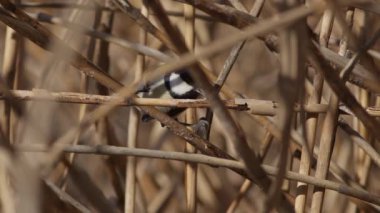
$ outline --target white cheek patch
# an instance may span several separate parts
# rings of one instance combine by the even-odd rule
[[[176,94],[181,95],[186,93],[189,92],[194,89],[194,87],[190,85],[183,80],[182,79],[179,74],[175,73],[173,73],[169,76],[169,80],[171,91]]]

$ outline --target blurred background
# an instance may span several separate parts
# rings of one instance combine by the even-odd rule
[[[136,158],[134,206],[132,210],[125,207],[128,174],[127,157],[114,155],[100,155],[65,153],[60,155],[59,160],[53,160],[52,149],[48,152],[27,152],[14,152],[17,157],[3,158],[0,167],[0,196],[2,212],[84,212],[102,212],[106,209],[110,212],[188,212],[185,162],[147,158]],[[88,35],[87,31],[96,31],[126,41],[145,45],[168,55],[175,55],[156,38],[143,30],[131,16],[123,12],[110,0],[60,0],[38,1],[14,0],[16,6],[33,17],[43,14],[48,15],[50,23],[38,18],[43,26],[124,85],[128,85],[141,75],[140,71],[151,72],[166,62],[150,56],[143,57],[134,49]],[[87,76],[64,60],[69,53],[51,44],[50,51],[45,50],[2,23],[0,27],[0,47],[1,83],[11,90],[32,91],[39,95],[48,92],[73,92],[108,96],[114,93]],[[16,148],[25,145],[40,145],[50,147],[100,105],[89,105],[35,100],[31,101],[19,100],[13,102],[21,111],[17,111],[2,97],[0,104],[3,138]],[[131,112],[131,107],[117,107],[105,117],[91,124],[86,130],[76,134],[71,144],[126,146],[136,133],[136,148],[184,152],[186,144],[185,140],[173,134],[156,120],[144,123],[136,121],[135,115],[137,111]],[[278,92],[280,65],[279,54],[268,49],[262,40],[253,39],[246,42],[233,66],[225,85],[235,93],[246,98],[281,102],[283,94]],[[196,207],[192,210],[200,212],[254,212],[260,191],[257,186],[249,184],[243,177],[228,169],[197,164],[195,191]],[[380,194],[377,178],[379,171],[367,155],[351,142],[346,133],[339,128],[335,135],[335,143],[331,160],[352,180],[371,193]],[[230,110],[234,119],[242,129],[252,150],[257,154],[267,145],[263,163],[277,167],[280,160],[281,141],[269,136],[265,127],[247,112]],[[194,53],[215,41],[223,39],[241,30],[221,22],[217,18],[196,8],[194,27]],[[336,10],[345,17],[348,12],[354,13],[353,17],[347,25],[357,37],[359,45],[371,38],[379,27],[378,13],[363,8],[342,6]],[[327,190],[323,205],[323,211],[343,212],[361,212],[377,210],[377,208],[349,198],[336,192]],[[186,36],[185,7],[192,7],[180,1],[161,0],[162,5],[175,26]],[[225,136],[223,126],[217,118],[213,121],[209,141],[239,160],[239,155]],[[201,60],[202,64],[217,77],[230,53],[230,48],[212,57]],[[376,95],[368,92],[348,83],[351,91],[360,101],[363,107],[374,106],[378,103]],[[327,47],[337,53],[344,38],[341,28],[333,21]],[[276,1],[263,1],[258,21],[280,14]],[[130,4],[143,13],[157,28],[162,29],[155,14],[146,8],[141,0],[130,0]],[[368,131],[352,115],[344,115],[345,120],[368,141],[374,141]],[[321,30],[322,14],[307,17],[307,24],[317,38]],[[297,193],[297,182],[284,180],[283,189],[294,204]],[[227,7],[237,6],[229,2],[237,2],[249,11],[258,2],[250,0],[234,1],[209,1]],[[289,148],[288,170],[299,172],[299,155]],[[323,134],[322,127],[325,114],[321,113],[318,118],[315,141],[317,147]],[[302,113],[297,113],[291,129],[302,134]],[[304,85],[293,85],[303,91],[303,95],[299,95],[296,102],[307,101],[310,95]],[[316,71],[307,64],[306,82],[312,82]],[[322,96],[327,104],[331,94],[329,87],[325,83]],[[355,53],[349,43],[344,57],[350,57]],[[312,197],[308,195],[304,211],[309,213]],[[205,116],[206,109],[196,109],[197,118]],[[184,112],[178,117],[179,121],[186,121]],[[378,59],[373,59],[373,66],[378,70]],[[379,51],[378,41],[370,50]],[[276,124],[278,117],[267,117]],[[342,181],[329,174],[328,179]],[[372,143],[376,151],[379,147],[377,143]],[[313,193],[313,187],[309,187],[309,195]],[[314,167],[309,174],[314,175]]]

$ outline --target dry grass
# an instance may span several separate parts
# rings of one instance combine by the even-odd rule
[[[0,63],[0,204],[1,212],[210,212],[323,212],[365,212],[380,211],[380,188],[377,184],[379,172],[380,107],[377,95],[380,91],[379,52],[379,6],[370,0],[334,2],[319,0],[304,2],[300,1],[230,0],[221,1],[197,0],[164,1],[154,0],[110,0],[50,1],[0,0],[0,46],[2,51]],[[202,100],[183,100],[143,99],[134,95],[137,89],[145,83],[186,67],[205,96]],[[194,125],[188,126],[158,111],[154,106],[166,106],[188,108],[178,119]],[[140,110],[156,119],[148,123],[140,122]],[[198,119],[206,116],[207,123]]]

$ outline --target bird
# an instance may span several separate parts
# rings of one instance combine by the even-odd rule
[[[167,74],[163,77],[155,81],[145,84],[143,88],[136,93],[138,97],[145,98],[152,98],[175,99],[198,99],[201,95],[201,91],[194,86],[194,80],[185,68],[180,70]],[[185,108],[165,107],[157,107],[160,111],[174,118],[178,115],[185,110]],[[151,121],[153,119],[149,114],[143,113],[141,120],[145,122]]]

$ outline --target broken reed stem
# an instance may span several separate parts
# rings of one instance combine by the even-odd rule
[[[32,101],[50,101],[71,104],[93,104],[97,105],[106,104],[116,101],[118,102],[117,106],[162,106],[184,108],[207,108],[211,105],[204,99],[166,99],[144,98],[134,98],[126,100],[116,95],[108,96],[87,94],[68,92],[51,92],[44,90],[34,90],[30,91],[26,90],[9,90],[12,94],[11,99],[15,100]],[[237,98],[235,99],[223,100],[223,105],[229,109],[240,111],[247,111],[251,114],[259,115],[272,116],[276,115],[278,110],[282,107],[278,103],[269,100],[249,99]],[[326,113],[327,109],[327,104],[309,104],[302,106],[296,104],[293,109],[297,112],[318,113]],[[380,108],[376,107],[369,107],[365,110],[372,116],[380,116]],[[0,94],[0,100],[3,100],[7,98],[5,94]]]

